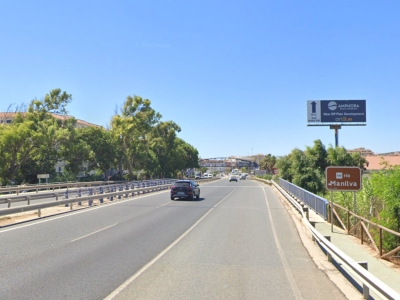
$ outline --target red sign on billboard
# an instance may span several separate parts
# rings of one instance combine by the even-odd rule
[[[359,191],[362,187],[362,178],[361,169],[358,167],[335,167],[331,166],[326,168],[326,189],[333,191]]]

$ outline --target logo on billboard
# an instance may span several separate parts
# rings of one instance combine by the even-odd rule
[[[334,101],[330,101],[328,104],[328,108],[331,110],[336,110],[337,106],[337,103]]]

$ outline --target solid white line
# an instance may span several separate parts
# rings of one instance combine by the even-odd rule
[[[128,279],[109,295],[102,300],[112,300],[117,296],[130,284],[137,278],[154,264],[180,241],[190,232],[209,214],[221,203],[231,195],[236,189],[235,189],[221,200],[208,211],[194,224],[179,237],[161,252],[149,262],[144,266],[136,273]]]
[[[118,224],[119,223],[115,223],[115,224],[109,226],[102,229],[98,230],[86,235],[80,237],[73,240],[70,241],[73,242],[84,238],[92,235],[107,229],[112,227]]]
[[[270,224],[279,255],[281,259],[286,275],[289,281],[290,285],[295,297],[295,299],[302,299],[302,297],[299,289],[291,271],[288,263],[285,256],[277,234],[275,226],[272,217],[272,215],[267,197],[264,187],[263,188],[263,192],[264,194],[270,221]]]

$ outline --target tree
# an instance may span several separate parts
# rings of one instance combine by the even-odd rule
[[[266,170],[266,172],[270,174],[272,173],[272,169],[275,165],[277,160],[276,157],[270,154],[267,154],[262,160],[260,163],[261,168]]]
[[[183,140],[179,138],[175,138],[175,149],[171,153],[171,176],[174,176],[175,174],[182,173],[187,169],[199,168],[202,170],[199,165],[198,153],[197,149]],[[207,172],[207,168],[203,168],[203,172]]]
[[[326,152],[324,147],[320,141],[316,140],[313,147],[307,147],[305,151],[298,149],[293,149],[290,155],[280,159],[277,164],[280,171],[280,175],[290,179],[292,183],[311,192],[316,193],[324,191],[324,169],[326,164],[324,156]]]
[[[352,164],[352,158],[350,154],[348,153],[344,147],[334,147],[330,146],[327,151],[327,161],[329,166],[351,166]]]
[[[353,166],[356,166],[362,169],[362,170],[366,170],[366,167],[368,167],[369,163],[366,159],[366,158],[361,155],[362,154],[358,152],[354,152],[352,153],[351,154],[352,159],[353,163],[352,162]]]
[[[59,123],[52,117],[51,113],[66,113],[65,107],[71,100],[71,95],[61,91],[60,89],[55,89],[45,96],[43,100],[32,100],[28,107],[28,112],[16,112],[12,124],[2,125],[2,135],[0,143],[1,161],[0,174],[2,182],[6,182],[11,178],[17,177],[24,178],[21,170],[32,172],[48,171],[51,167],[51,159],[57,154],[57,142],[56,137],[59,130]]]
[[[32,100],[28,108],[28,112],[39,112],[44,114],[51,113],[66,115],[67,113],[66,107],[72,100],[72,95],[68,94],[64,91],[64,92],[59,88],[51,90],[47,95],[46,93],[45,97],[41,100],[36,99]]]
[[[81,129],[81,135],[83,139],[87,144],[90,148],[89,159],[92,162],[91,165],[98,168],[102,171],[104,175],[104,179],[106,179],[106,171],[110,169],[113,161],[117,158],[117,153],[116,144],[111,132],[101,127],[91,126]]]
[[[148,139],[154,125],[157,124],[161,117],[161,114],[157,113],[151,106],[151,101],[135,95],[134,97],[128,96],[124,104],[120,115],[116,115],[112,118],[111,125],[111,130],[116,140],[118,141],[122,157],[121,165],[123,163],[128,170],[130,179],[133,179],[133,171],[142,169],[148,157],[147,153],[149,148]]]
[[[167,173],[172,173],[177,170],[173,163],[172,156],[177,152],[182,152],[181,155],[185,155],[185,153],[176,148],[176,133],[180,132],[181,128],[175,123],[171,121],[166,122],[159,122],[153,129],[151,136],[151,149],[156,155],[160,169],[161,174],[160,175],[163,179]]]
[[[58,148],[60,159],[67,162],[66,166],[66,170],[76,176],[78,176],[80,172],[89,171],[94,166],[89,163],[90,159],[90,153],[91,149],[89,145],[85,140],[83,136],[83,128],[76,128],[76,119],[71,119],[64,122],[64,126],[60,132],[58,132],[59,147]],[[88,165],[85,168],[84,165]]]
[[[13,179],[24,163],[28,162],[31,157],[37,155],[38,149],[35,139],[32,136],[32,132],[29,127],[30,124],[26,123],[13,123],[8,125],[0,124],[0,176],[2,185],[8,184],[12,177]]]
[[[316,170],[320,173],[324,173],[327,166],[327,151],[320,139],[314,141],[314,143],[313,147],[311,147],[307,146],[306,149],[305,153],[307,157],[308,162],[310,163],[310,167]]]
[[[292,161],[291,158],[291,154],[280,157],[280,158],[277,159],[276,166],[279,170],[279,177],[287,181],[292,182],[293,178],[293,176],[291,170]]]

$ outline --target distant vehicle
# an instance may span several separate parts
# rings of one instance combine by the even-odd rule
[[[208,178],[212,178],[213,176],[213,174],[208,174]]]
[[[236,181],[237,183],[238,179],[238,175],[234,174],[231,174],[229,178],[229,182],[234,181]]]
[[[204,178],[208,178],[208,173],[205,173],[203,174]]]
[[[238,175],[239,174],[239,170],[237,169],[233,169],[231,173],[231,174],[236,175]]]
[[[198,199],[199,199],[200,195],[200,190],[199,186],[195,181],[191,180],[179,180],[175,182],[171,188],[171,200],[175,200],[175,198],[187,198],[191,200]]]
[[[240,180],[246,180],[247,178],[247,173],[242,173],[240,176]]]
[[[201,172],[196,172],[195,175],[195,179],[199,179],[203,176],[201,176]]]

